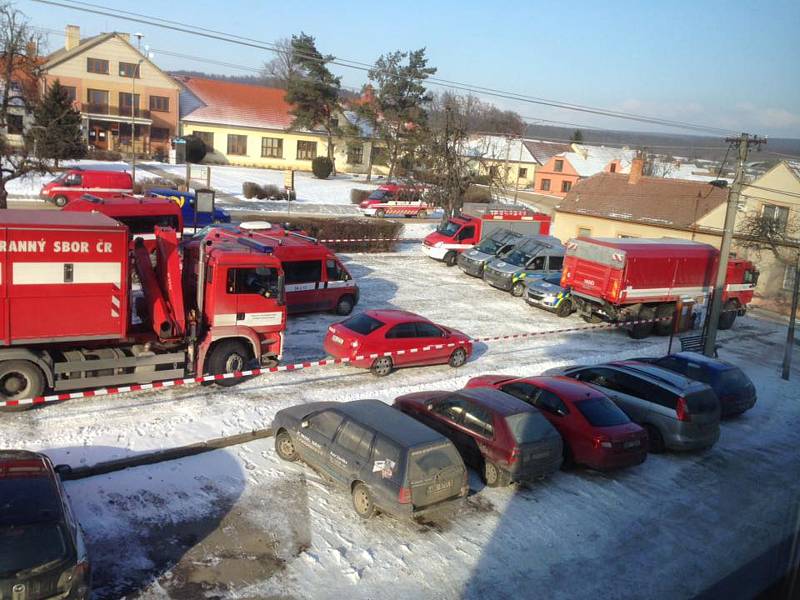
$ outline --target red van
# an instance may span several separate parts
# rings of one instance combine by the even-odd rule
[[[53,180],[43,186],[40,192],[40,197],[53,203],[59,207],[63,207],[69,202],[79,199],[84,194],[89,193],[97,197],[105,198],[125,193],[131,194],[133,190],[133,181],[131,175],[126,171],[88,170],[75,168],[64,171]]]

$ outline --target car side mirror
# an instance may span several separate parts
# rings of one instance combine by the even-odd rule
[[[308,428],[309,426],[310,425],[308,420],[305,420],[301,422],[301,428]]]

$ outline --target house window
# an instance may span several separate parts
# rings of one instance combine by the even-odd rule
[[[103,90],[96,90],[91,89],[87,90],[88,108],[87,113],[104,114],[108,114],[108,98],[109,100],[108,92]]]
[[[197,137],[203,141],[206,147],[207,151],[213,151],[214,147],[214,136],[213,132],[198,131],[196,130],[192,132],[192,135]]]
[[[789,208],[787,207],[774,205],[764,204],[762,208],[762,215],[765,219],[769,219],[775,221],[776,229],[781,232],[785,231],[788,220],[789,212]]]
[[[169,112],[169,97],[159,96],[150,96],[149,105],[151,111],[164,112]]]
[[[571,188],[572,183],[569,181],[562,181],[561,186],[561,191],[564,192],[569,192]]]
[[[488,167],[488,174],[490,178],[495,179],[498,175],[498,167],[493,165]]]
[[[151,140],[160,140],[158,141],[167,140],[170,136],[170,132],[169,128],[155,127],[151,127],[151,131],[150,136]]]
[[[540,187],[541,191],[550,191],[551,187],[551,180],[549,179],[542,179],[541,181],[541,185]]]
[[[363,164],[363,157],[364,153],[363,148],[363,144],[359,143],[351,143],[347,145],[347,164]]]
[[[578,228],[578,237],[590,237],[591,235],[591,229],[589,228]]]
[[[609,172],[611,173],[615,173],[617,164],[612,162],[609,167]]]
[[[227,139],[227,154],[232,155],[247,155],[247,135],[242,135],[228,134]]]
[[[283,140],[278,138],[262,137],[261,150],[261,156],[269,158],[283,158]]]
[[[109,60],[99,59],[89,57],[87,60],[87,72],[91,73],[102,74],[109,74]]]
[[[70,101],[75,102],[77,97],[76,90],[76,86],[67,86],[61,85],[62,89],[63,89],[66,96]]]
[[[297,160],[312,160],[316,157],[317,153],[317,142],[303,141],[297,141]]]
[[[121,77],[134,78],[140,78],[140,64],[121,62],[119,64],[119,74]]]
[[[782,286],[784,290],[793,290],[796,274],[795,265],[791,264],[787,264],[785,267]]]
[[[8,134],[13,135],[21,135],[23,132],[23,116],[19,115],[9,114],[6,120]]]
[[[527,168],[519,168],[518,173],[519,178],[527,178]]]
[[[139,94],[133,95],[128,92],[119,92],[119,103],[120,115],[125,115],[130,116],[134,107],[136,111],[136,116],[139,116],[139,108],[140,98]]]
[[[388,165],[388,153],[386,148],[373,146],[371,150],[371,154],[372,164],[377,165],[383,166]]]
[[[560,159],[556,159],[554,165],[554,171],[557,172],[563,172],[563,169],[564,161]]]

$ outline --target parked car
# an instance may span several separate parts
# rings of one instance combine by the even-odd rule
[[[537,408],[559,432],[563,439],[565,464],[579,463],[598,470],[618,468],[641,464],[646,459],[648,438],[645,430],[634,422],[603,393],[591,386],[566,377],[548,376],[521,378],[511,378],[501,375],[486,375],[471,379],[467,384],[466,388],[490,388],[504,392]]]
[[[740,414],[752,408],[756,404],[757,398],[755,387],[751,381],[740,368],[724,361],[706,356],[695,352],[681,352],[659,358],[640,358],[635,360],[651,363],[656,366],[676,372],[689,378],[709,385],[715,393],[720,403],[721,417],[728,417]]]
[[[60,598],[71,600],[88,600],[90,593],[90,565],[80,527],[73,514],[58,475],[49,458],[42,454],[19,450],[0,450],[0,599],[29,600]]]
[[[395,407],[439,431],[451,439],[467,463],[480,471],[486,484],[491,487],[505,486],[513,482],[527,482],[548,476],[561,467],[563,450],[561,437],[543,415],[531,406],[507,394],[491,389],[465,389],[456,392],[432,391],[408,394],[395,398]]]
[[[503,255],[514,247],[516,243],[523,239],[523,235],[509,228],[500,228],[482,240],[473,248],[459,253],[457,257],[457,263],[463,272],[474,277],[482,277],[485,266],[492,258]]]
[[[564,256],[565,248],[558,239],[551,236],[531,236],[524,240],[520,240],[510,252],[489,261],[484,268],[483,277],[485,281],[494,287],[510,292],[515,296],[520,297],[524,294],[526,281],[531,278],[543,277],[561,270]]]
[[[324,351],[337,358],[347,358],[353,366],[370,369],[375,376],[386,376],[398,367],[447,364],[455,368],[462,366],[472,353],[472,344],[469,337],[461,332],[432,322],[422,316],[402,310],[369,310],[357,314],[346,320],[329,327],[324,342]],[[369,358],[369,354],[380,354],[389,352],[393,354]]]
[[[79,168],[73,168],[64,171],[53,180],[43,185],[39,196],[59,207],[64,207],[67,203],[80,198],[87,193],[102,198],[108,198],[125,193],[129,194],[133,193],[133,181],[130,173],[123,171],[97,170],[87,170]]]
[[[574,311],[569,288],[562,287],[560,282],[561,278],[561,271],[559,271],[541,278],[535,278],[527,281],[526,286],[525,299],[528,304],[554,313],[561,317],[567,317]]]
[[[592,366],[570,367],[562,371],[564,375],[597,386],[636,422],[647,430],[649,438],[650,451],[707,449],[714,445],[719,437],[720,406],[716,396],[710,387],[665,369],[645,363],[633,361],[620,361]]]
[[[469,492],[466,468],[455,447],[447,438],[378,400],[360,400],[343,403],[321,402],[299,405],[281,410],[276,414],[272,426],[276,433],[275,446],[278,455],[289,462],[301,459],[329,480],[351,491],[353,506],[359,517],[368,518],[380,511],[402,517],[416,517],[428,513],[456,509]]]

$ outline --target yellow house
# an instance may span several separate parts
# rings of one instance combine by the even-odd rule
[[[180,110],[182,135],[194,134],[202,139],[209,150],[204,162],[208,163],[310,171],[312,160],[318,156],[328,156],[328,140],[325,131],[292,130],[293,117],[283,89],[204,78],[180,76],[175,79],[182,85]],[[375,167],[373,173],[381,171],[380,159],[376,160],[372,142],[353,113],[344,112],[340,117],[353,123],[359,133],[344,139],[334,138],[334,159],[338,172],[366,173],[372,161]]]
[[[642,160],[637,158],[631,163],[630,174],[602,173],[579,181],[555,209],[552,234],[563,241],[579,236],[606,237],[669,237],[689,239],[720,247],[729,190],[712,186],[705,182],[642,176]],[[800,210],[800,180],[797,166],[783,162],[744,188],[737,218],[738,224],[751,211],[765,212],[779,219],[789,219],[792,210]],[[733,249],[736,255],[753,261],[761,272],[756,290],[757,303],[774,308],[781,308],[788,300],[788,291],[792,281],[791,270],[768,254],[749,252],[737,245],[735,235]]]
[[[178,103],[179,85],[129,42],[129,34],[112,32],[81,39],[79,26],[67,25],[65,46],[49,55],[43,67],[45,88],[57,79],[63,85],[81,113],[83,123],[82,127],[88,145],[99,150],[130,152],[133,130],[137,154],[167,154],[178,127]]]

